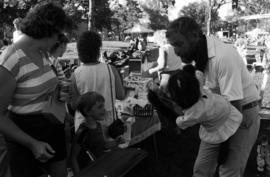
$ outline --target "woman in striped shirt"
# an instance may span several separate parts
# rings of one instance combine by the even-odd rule
[[[45,172],[49,174],[53,177],[62,177],[66,176],[66,164],[65,160],[66,156],[64,132],[64,126],[53,114],[49,113],[50,108],[48,102],[56,90],[58,82],[57,78],[50,65],[50,63],[46,55],[58,40],[58,35],[64,31],[71,30],[73,26],[71,21],[65,13],[62,8],[52,3],[40,3],[31,9],[23,20],[21,25],[22,37],[4,51],[0,57],[0,132],[5,135],[10,156],[10,166],[12,177],[32,177],[39,176]]]

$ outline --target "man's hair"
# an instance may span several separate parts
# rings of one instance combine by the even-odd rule
[[[66,45],[69,41],[69,40],[65,34],[62,33],[58,35],[58,40],[56,44],[51,48],[50,53],[54,53],[60,45],[65,44]]]
[[[181,70],[175,74],[171,76],[168,82],[168,90],[170,94],[172,99],[182,108],[185,109],[189,108],[195,104],[199,99],[201,94],[200,89],[200,85],[198,80],[195,75],[195,67],[190,64],[185,66],[184,66],[183,70]]]
[[[78,40],[77,43],[77,47],[79,59],[84,63],[89,63],[98,61],[100,54],[100,49],[102,45],[102,41],[100,36],[98,33],[91,31],[86,31],[80,35]]]
[[[192,32],[195,32],[199,34],[200,36],[204,34],[203,33],[200,26],[196,23],[196,21],[189,17],[183,16],[184,17],[180,17],[170,23],[167,29],[166,35],[167,39],[171,34],[176,32],[180,33],[184,35],[186,35]]]
[[[88,92],[80,96],[77,101],[76,106],[77,110],[84,116],[86,116],[87,111],[91,110],[94,105],[98,102],[103,102],[105,101],[104,97],[100,94],[96,92],[92,91]]]
[[[71,31],[74,27],[73,23],[70,18],[66,15],[63,9],[59,6],[53,3],[39,3],[31,9],[29,11],[24,19],[22,20],[21,25],[21,31],[25,34],[35,39],[40,39],[48,37],[52,37],[55,34],[62,33],[60,32],[67,31]]]

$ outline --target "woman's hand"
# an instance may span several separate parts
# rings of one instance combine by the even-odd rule
[[[51,146],[47,143],[40,141],[35,141],[32,145],[31,150],[34,155],[35,158],[41,162],[46,162],[54,156],[55,152]]]

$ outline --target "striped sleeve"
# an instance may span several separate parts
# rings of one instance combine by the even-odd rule
[[[0,57],[0,66],[4,67],[6,69],[12,74],[15,79],[16,79],[18,74],[19,74],[20,69],[19,58],[15,51],[15,50],[12,49],[10,45],[9,47],[6,48],[3,52]]]

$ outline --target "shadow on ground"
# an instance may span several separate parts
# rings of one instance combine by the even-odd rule
[[[156,133],[154,138],[153,136],[138,144],[134,147],[139,147],[148,151],[150,155],[156,158],[156,156],[153,142],[155,137],[158,151],[158,155],[156,163],[152,164],[152,170],[158,170],[158,177],[192,177],[192,173],[193,167],[197,154],[200,142],[198,135],[199,126],[197,125],[188,129],[180,135],[177,135],[173,127],[166,122],[162,122],[162,130]],[[256,170],[256,160],[254,156],[254,152],[257,148],[253,148],[253,155],[251,155],[248,163],[244,177],[270,177],[270,175],[264,174],[263,173],[259,174]],[[218,177],[218,175],[214,176]]]

